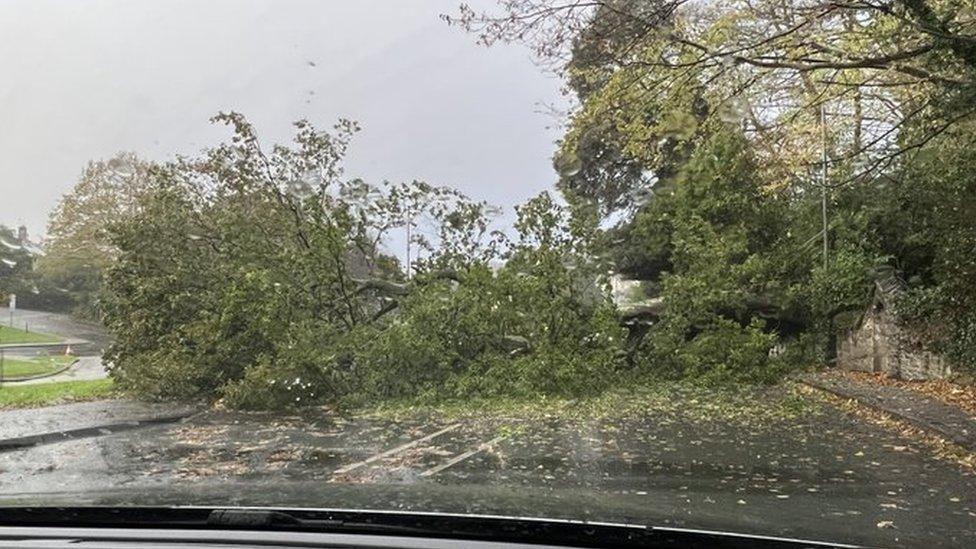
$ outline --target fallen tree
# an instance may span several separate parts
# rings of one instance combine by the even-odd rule
[[[484,393],[579,394],[604,388],[619,364],[624,332],[604,290],[596,283],[601,268],[591,257],[592,228],[545,193],[518,208],[517,240],[510,241],[488,229],[491,209],[451,190],[420,183],[378,186],[341,178],[340,160],[355,126],[341,121],[335,134],[317,132],[306,123],[297,123],[296,147],[277,146],[265,153],[247,121],[232,112],[216,119],[233,126],[235,138],[195,159],[181,159],[155,168],[136,214],[111,228],[119,259],[108,271],[104,303],[107,323],[116,340],[107,355],[119,386],[145,396],[165,398],[223,398],[230,406],[272,408],[364,398],[399,398],[427,394],[463,396]],[[425,253],[406,267],[382,251],[382,241],[391,231],[410,228],[411,244]],[[432,224],[423,232],[412,230],[420,214]]]

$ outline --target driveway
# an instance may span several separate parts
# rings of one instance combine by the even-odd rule
[[[868,423],[817,400],[801,403],[779,389],[742,397],[743,408],[715,409],[709,402],[675,394],[675,402],[641,402],[625,411],[567,417],[563,414],[476,414],[455,418],[416,411],[399,418],[371,416],[341,417],[320,409],[294,415],[207,411],[179,422],[79,438],[0,453],[0,502],[30,500],[51,503],[233,504],[371,508],[542,516],[730,530],[886,546],[969,546],[976,537],[976,477],[972,471],[899,434]],[[780,403],[797,409],[787,416],[777,410]]]

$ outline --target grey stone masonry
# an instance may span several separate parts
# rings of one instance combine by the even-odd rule
[[[892,275],[876,283],[875,298],[857,326],[837,339],[837,364],[840,369],[884,374],[896,378],[908,380],[920,380],[944,378],[952,373],[948,362],[938,355],[920,348],[910,340],[896,321],[894,306],[895,297],[903,290],[900,281]]]

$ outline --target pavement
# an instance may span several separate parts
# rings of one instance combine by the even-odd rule
[[[76,438],[100,436],[149,425],[179,421],[192,415],[197,410],[193,406],[151,403],[112,399],[108,400],[51,406],[40,409],[20,409],[0,412],[0,452],[24,448]]]
[[[976,418],[961,409],[916,391],[893,386],[888,386],[844,375],[840,372],[824,372],[803,377],[803,382],[810,386],[844,398],[853,399],[866,406],[887,413],[926,431],[950,441],[971,452],[976,453]]]
[[[62,342],[51,344],[8,344],[0,345],[7,356],[24,357],[53,354],[62,354],[68,351],[80,359],[67,370],[53,376],[22,380],[8,380],[4,383],[19,385],[41,384],[54,382],[101,379],[109,376],[100,357],[111,339],[104,328],[94,323],[79,320],[69,315],[29,310],[17,309],[13,313],[7,308],[0,308],[0,323],[9,324],[13,318],[13,326],[20,328],[27,327],[33,331],[59,337]]]
[[[267,505],[389,509],[541,516],[715,529],[883,546],[969,546],[976,537],[976,476],[972,470],[938,457],[921,444],[820,402],[799,402],[783,388],[743,396],[729,408],[714,407],[712,400],[681,394],[607,416],[480,414],[454,418],[419,411],[394,419],[375,416],[343,417],[317,408],[293,415],[208,410],[168,423],[147,424],[131,429],[78,436],[0,452],[0,503]],[[56,408],[0,413],[0,429],[28,418],[47,429],[60,429],[57,418],[78,418],[81,408]],[[107,405],[116,424],[126,417],[123,406],[144,413],[135,403]],[[87,414],[97,416],[100,404],[90,402]]]

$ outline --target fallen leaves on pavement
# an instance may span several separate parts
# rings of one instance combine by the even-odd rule
[[[834,406],[863,420],[897,433],[905,439],[913,441],[919,446],[929,449],[937,458],[955,463],[972,470],[976,471],[976,454],[968,451],[964,448],[947,440],[916,427],[892,415],[861,404],[853,399],[847,399],[807,386],[800,386],[799,390],[810,397],[817,398]],[[896,445],[889,448],[894,452],[918,452],[917,447]]]
[[[876,374],[864,372],[838,372],[831,375],[845,376],[857,381],[865,382],[908,390],[924,394],[949,405],[957,407],[976,417],[976,386],[958,384],[947,380],[908,381],[892,378],[882,374]]]

